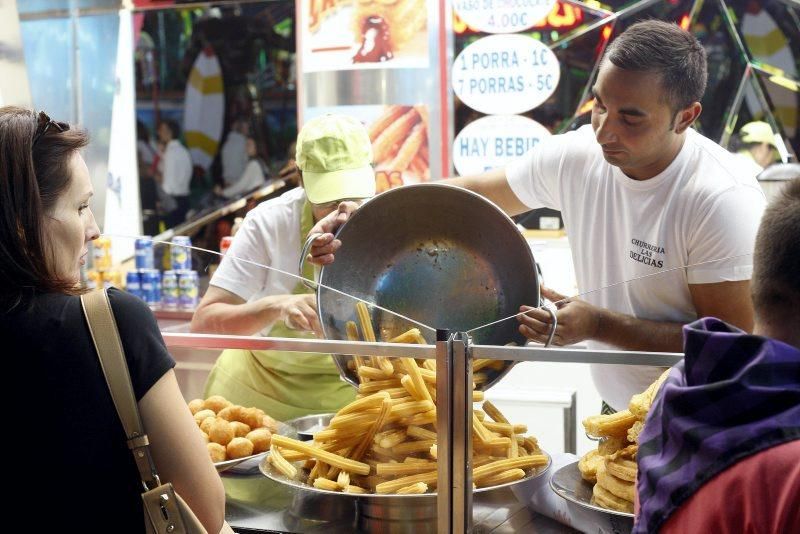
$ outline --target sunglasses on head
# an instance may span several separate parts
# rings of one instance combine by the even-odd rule
[[[37,127],[33,137],[32,146],[36,144],[39,139],[45,135],[45,134],[51,126],[59,132],[63,132],[69,130],[69,126],[67,123],[54,121],[43,111],[39,111],[37,122]]]

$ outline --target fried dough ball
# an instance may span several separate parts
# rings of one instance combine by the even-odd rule
[[[595,483],[597,479],[596,478],[597,469],[604,463],[605,458],[598,454],[597,450],[591,450],[579,460],[578,466],[581,473],[582,478],[588,482]]]
[[[251,427],[251,429],[258,428],[262,426],[264,421],[264,416],[266,415],[264,411],[254,407],[242,409],[241,418],[237,419]]]
[[[227,445],[235,436],[233,427],[231,426],[229,422],[221,418],[217,418],[210,424],[208,433],[211,441],[223,445]]]
[[[241,422],[237,421],[231,421],[230,424],[234,430],[235,437],[244,437],[252,430],[249,426]]]
[[[629,411],[637,418],[642,421],[645,420],[650,408],[658,393],[662,385],[668,376],[670,370],[666,369],[657,380],[650,385],[646,391],[632,396],[629,405]]]
[[[233,459],[242,458],[253,454],[254,446],[252,442],[243,437],[234,437],[227,445],[226,449],[228,458]]]
[[[644,427],[644,423],[641,421],[636,421],[633,425],[627,432],[627,440],[631,443],[638,444],[639,433],[640,434]]]
[[[610,492],[599,484],[595,484],[593,491],[593,496],[596,503],[605,508],[621,511],[629,513],[633,513],[633,502],[619,497]]]
[[[211,417],[206,417],[200,424],[200,429],[203,433],[211,435],[210,434],[210,430],[211,426],[217,418],[213,416],[209,416]]]
[[[278,429],[278,422],[273,418],[268,415],[264,415],[262,419],[262,424],[261,426],[266,428],[272,433],[276,433]]]
[[[231,405],[233,406],[226,407],[220,410],[217,414],[217,416],[228,421],[241,421],[241,413],[243,409],[241,406],[235,405]]]
[[[269,450],[272,434],[268,428],[259,428],[250,432],[246,435],[246,439],[250,440],[254,444],[253,453],[255,454],[268,451]]]
[[[626,436],[628,430],[634,423],[637,419],[628,409],[611,414],[590,416],[582,422],[587,434],[598,437],[622,436]]]
[[[204,401],[203,399],[195,399],[191,401],[188,404],[189,409],[192,414],[193,415],[203,409]]]
[[[232,406],[232,403],[223,397],[219,395],[215,395],[205,399],[203,407],[205,409],[209,409],[215,412],[215,414],[225,408]]]
[[[597,448],[599,455],[604,456],[610,455],[628,445],[626,438],[621,436],[612,436],[601,439]]]
[[[215,417],[216,414],[211,410],[203,409],[194,414],[194,419],[199,426],[207,417]]]
[[[205,443],[207,444],[210,443],[210,439],[207,433],[201,431],[201,434]]]
[[[226,448],[222,445],[213,442],[207,444],[207,449],[209,453],[212,462],[216,463],[221,462],[226,460]]]

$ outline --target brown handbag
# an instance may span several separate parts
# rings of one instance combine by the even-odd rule
[[[187,504],[175,491],[171,483],[160,481],[150,451],[148,438],[143,429],[115,319],[105,290],[97,290],[81,296],[82,306],[96,351],[116,409],[128,439],[128,446],[131,450],[141,478],[144,489],[142,496],[147,534],[209,534]],[[233,533],[228,524],[224,523],[221,533]]]

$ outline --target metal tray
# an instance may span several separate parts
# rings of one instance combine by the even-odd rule
[[[284,432],[280,434],[304,441],[309,441],[313,439],[313,435],[317,432],[326,429],[330,423],[331,419],[337,414],[334,413],[327,413],[323,414],[316,414],[299,417],[294,419],[288,420],[283,423],[284,427]],[[293,429],[294,433],[288,432],[288,429]]]
[[[397,503],[404,502],[427,503],[435,506],[437,493],[433,492],[422,494],[377,494],[373,493],[363,494],[337,492],[319,489],[298,480],[290,479],[276,470],[268,460],[268,452],[265,457],[259,462],[259,470],[267,477],[277,482],[314,494],[335,496],[360,499],[370,502],[381,503]],[[503,488],[510,488],[514,486],[523,486],[530,483],[547,472],[551,464],[550,456],[546,453],[542,452],[549,459],[546,465],[531,469],[527,472],[525,477],[517,481],[495,486],[474,489],[473,493],[484,493]],[[307,470],[300,468],[299,471],[305,475],[309,475]]]
[[[337,234],[342,243],[335,262],[321,269],[320,283],[408,317],[431,327],[465,331],[517,313],[521,305],[539,305],[540,299],[537,269],[530,247],[512,220],[495,205],[483,197],[464,189],[443,184],[407,185],[385,192],[368,202],[351,216]],[[346,339],[346,321],[356,320],[355,300],[321,286],[317,290],[317,302],[323,331],[327,339]],[[474,344],[491,345],[524,344],[527,340],[518,332],[518,323],[514,318],[474,332]],[[378,340],[390,338],[418,325],[373,307],[369,311]],[[357,375],[347,364],[351,357],[336,355],[334,359],[343,377],[353,385],[358,386]],[[477,388],[486,390],[508,372],[515,362],[507,361],[500,368],[487,371],[488,380]],[[434,330],[421,329],[422,334],[430,344],[436,342]]]
[[[601,513],[615,515],[633,519],[634,514],[604,508],[594,503],[592,498],[592,494],[593,485],[582,478],[578,467],[578,461],[570,464],[566,465],[555,471],[550,480],[550,486],[553,491],[561,497],[570,502],[578,505],[583,508]]]

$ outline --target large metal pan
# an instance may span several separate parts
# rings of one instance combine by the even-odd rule
[[[483,197],[464,189],[444,184],[407,185],[388,191],[369,201],[351,216],[337,234],[342,243],[333,264],[323,267],[320,274],[320,283],[406,316],[434,328],[466,331],[516,313],[521,304],[539,306],[540,298],[536,266],[529,246],[511,219],[495,205]],[[327,339],[346,339],[345,323],[351,320],[358,322],[355,309],[356,301],[320,285],[317,292],[317,302],[323,331]],[[473,333],[473,343],[491,345],[524,344],[525,338],[518,332],[518,321],[511,319]],[[378,341],[390,339],[415,325],[395,315],[371,307],[371,316]],[[338,355],[334,359],[343,377],[353,385],[359,384],[355,372],[346,364],[351,357]],[[489,371],[488,380],[478,387],[485,390],[502,377],[515,363],[509,361]],[[420,329],[428,343],[435,343],[435,330]]]

